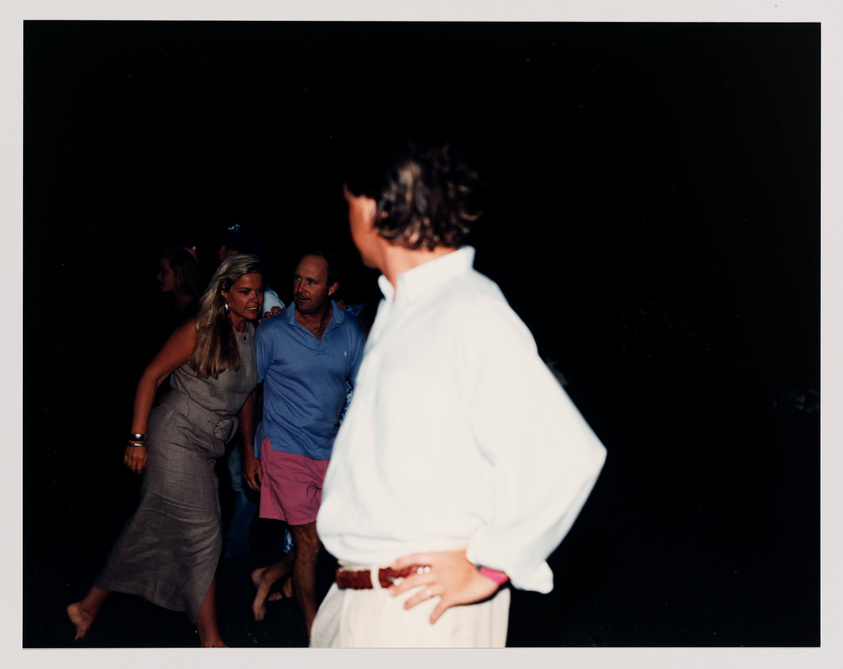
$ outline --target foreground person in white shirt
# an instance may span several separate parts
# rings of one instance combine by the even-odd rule
[[[335,442],[317,521],[318,535],[342,566],[318,612],[311,635],[312,647],[504,647],[506,640],[510,592],[506,585],[548,593],[554,580],[546,560],[570,529],[593,486],[605,460],[605,449],[540,358],[530,332],[508,305],[496,284],[473,269],[474,248],[460,246],[474,218],[469,199],[474,176],[446,146],[422,149],[410,146],[370,173],[357,175],[344,186],[352,236],[365,264],[383,272],[379,280],[384,296],[369,336],[352,403]]]

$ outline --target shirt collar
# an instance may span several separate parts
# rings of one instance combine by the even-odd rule
[[[381,275],[378,280],[380,288],[387,302],[391,302],[395,298],[396,292],[400,292],[402,301],[406,299],[413,299],[417,296],[428,292],[471,270],[473,265],[476,250],[470,246],[464,246],[452,252],[411,269],[398,275],[397,281],[400,291],[396,291],[392,284],[385,276]]]
[[[328,326],[329,328],[332,323],[340,324],[344,322],[345,318],[345,312],[339,308],[334,300],[330,300],[332,310],[332,314]],[[294,325],[298,324],[295,314],[296,310],[294,302],[290,306],[281,313],[287,313],[287,323],[290,325]]]
[[[346,317],[346,312],[338,307],[335,301],[331,300],[332,310],[332,316],[331,320],[339,324],[343,323]]]

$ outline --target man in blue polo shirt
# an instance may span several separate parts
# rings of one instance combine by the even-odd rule
[[[244,475],[249,486],[261,492],[260,517],[286,521],[293,535],[295,546],[291,557],[257,572],[258,594],[253,608],[258,619],[262,617],[263,605],[271,585],[292,570],[293,585],[309,632],[316,613],[315,568],[321,544],[315,530],[315,521],[321,501],[322,484],[346,399],[346,382],[353,383],[362,358],[365,339],[364,331],[355,318],[345,313],[329,298],[338,288],[333,259],[330,254],[314,249],[302,257],[293,275],[294,307],[261,323],[255,336],[259,381],[263,382],[264,403],[263,418],[256,431],[247,419],[242,425],[244,444],[253,444],[254,449],[244,448]]]

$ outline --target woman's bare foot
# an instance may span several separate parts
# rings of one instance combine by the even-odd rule
[[[196,628],[199,638],[200,646],[204,648],[212,648],[227,647],[223,642],[220,636],[216,616],[216,577],[214,576],[204,599],[196,615],[195,622]]]
[[[75,641],[84,638],[94,619],[95,615],[89,611],[83,608],[81,602],[77,602],[67,606],[67,613],[70,620],[76,627],[76,632]]]
[[[201,641],[201,647],[206,648],[228,648],[228,646],[222,641],[220,637],[215,638],[205,641]]]

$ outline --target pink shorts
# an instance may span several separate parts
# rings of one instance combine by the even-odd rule
[[[260,498],[259,517],[284,520],[291,525],[302,525],[315,522],[321,502],[323,480],[330,460],[315,460],[305,456],[272,450],[269,437],[265,437],[261,445],[261,461],[263,473]]]

